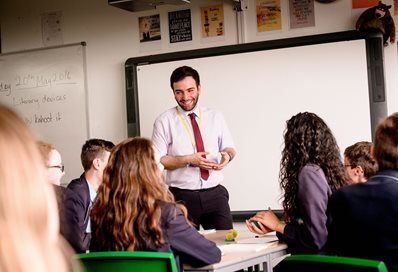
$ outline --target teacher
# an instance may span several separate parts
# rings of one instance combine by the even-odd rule
[[[236,153],[232,138],[223,116],[220,112],[197,105],[201,91],[200,78],[196,70],[187,66],[183,66],[174,70],[170,78],[170,84],[176,101],[178,105],[161,114],[155,121],[152,138],[155,147],[159,153],[161,162],[167,171],[166,180],[170,190],[174,195],[176,200],[184,203],[187,208],[190,219],[195,224],[196,228],[211,229],[224,230],[232,228],[232,218],[228,201],[229,194],[226,188],[220,184],[224,178],[222,170],[234,157]]]

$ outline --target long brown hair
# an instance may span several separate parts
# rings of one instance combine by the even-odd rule
[[[279,178],[281,187],[284,191],[283,204],[285,215],[285,219],[288,223],[293,219],[294,215],[298,208],[298,177],[301,170],[306,164],[311,163],[318,165],[324,172],[327,180],[332,192],[346,184],[343,164],[337,143],[331,131],[324,121],[314,113],[305,112],[299,113],[287,121],[286,128],[284,135],[284,148],[282,152],[281,167]]]
[[[164,182],[155,157],[155,151],[150,140],[143,138],[138,137],[125,140],[112,149],[108,164],[104,171],[103,182],[99,188],[97,199],[91,211],[91,220],[99,249],[104,250],[139,250],[149,243],[158,247],[165,243],[160,224],[160,208],[159,201],[175,204],[174,198]]]

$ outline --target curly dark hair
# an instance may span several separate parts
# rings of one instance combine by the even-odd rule
[[[280,165],[280,171],[279,178],[281,187],[284,192],[283,201],[283,205],[286,222],[291,222],[298,209],[298,176],[303,167],[309,163],[317,164],[324,172],[332,192],[346,184],[343,164],[338,146],[334,137],[330,129],[323,120],[314,113],[305,112],[299,113],[287,121],[286,128],[284,132],[284,148],[282,152],[282,157]]]

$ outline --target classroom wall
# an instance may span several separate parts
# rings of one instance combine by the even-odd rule
[[[67,44],[83,41],[87,42],[87,78],[89,111],[90,137],[99,137],[118,142],[127,136],[127,121],[126,117],[124,63],[128,58],[147,55],[235,44],[238,42],[237,19],[236,13],[233,9],[232,0],[217,1],[205,0],[191,0],[191,5],[181,6],[159,6],[157,10],[139,12],[134,13],[114,7],[108,5],[107,0],[37,0],[33,1],[23,0],[0,0],[1,49],[3,53],[43,47],[41,25],[41,13],[56,11],[62,11],[63,17],[63,43]],[[288,7],[288,1],[282,0],[282,31],[256,34],[255,0],[247,0],[248,8],[242,14],[244,42],[253,42],[324,33],[334,32],[354,29],[355,20],[363,10],[351,10],[351,0],[338,0],[330,4],[322,4],[315,1],[315,27],[289,30]],[[200,6],[224,3],[225,27],[225,37],[220,40],[204,41],[200,38]],[[171,46],[168,42],[167,11],[190,8],[192,12],[193,41]],[[398,111],[398,71],[397,44],[385,48],[385,62],[386,88],[389,113]],[[138,24],[138,16],[161,14],[161,29],[162,40],[158,45],[145,48],[139,43]],[[388,4],[393,4],[393,0],[384,0]],[[165,86],[165,91],[170,91],[169,86]],[[398,24],[398,18],[394,17],[396,24]],[[353,101],[353,110],[355,110],[355,101]]]

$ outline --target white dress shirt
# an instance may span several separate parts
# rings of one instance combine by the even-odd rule
[[[197,122],[200,128],[201,134],[204,144],[205,151],[210,153],[206,158],[216,160],[218,153],[228,147],[234,148],[233,140],[230,133],[223,116],[220,112],[210,109],[198,106],[193,110],[188,112],[177,106],[166,111],[157,118],[154,124],[152,139],[155,147],[158,151],[161,157],[166,155],[175,156],[181,156],[196,153],[194,136],[190,119],[188,114],[195,112]],[[188,165],[185,167],[167,171],[166,181],[169,186],[193,190],[213,187],[219,184],[224,178],[222,171],[209,170],[210,174],[208,180],[201,180],[199,167]]]

